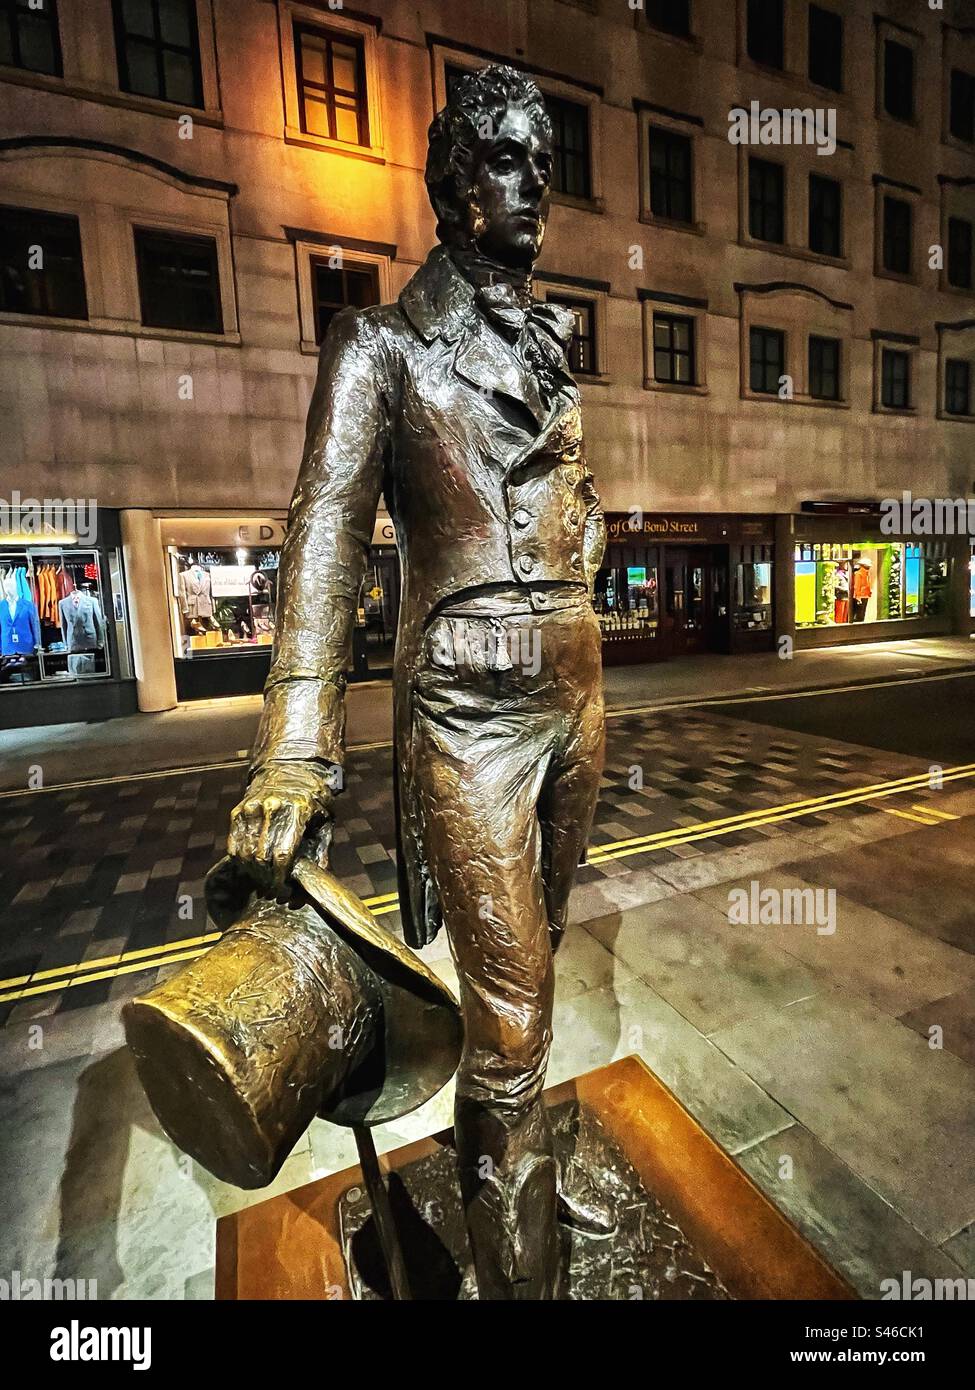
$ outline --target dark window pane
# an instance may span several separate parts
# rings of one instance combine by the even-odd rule
[[[914,113],[914,54],[912,48],[887,38],[884,43],[884,108],[890,115],[903,120],[912,120]]]
[[[62,75],[61,55],[56,0],[46,0],[42,8],[31,8],[27,0],[0,0],[0,62],[29,71],[58,76]]]
[[[690,34],[690,9],[689,0],[646,0],[646,18],[650,25],[664,32],[685,37]]]
[[[659,382],[683,384],[694,384],[696,380],[694,348],[694,320],[688,317],[659,313],[654,313],[654,377]]]
[[[76,319],[88,319],[79,223],[77,218],[35,210],[4,207],[0,209],[0,309],[7,312]]]
[[[369,131],[364,49],[361,41],[347,36],[299,25],[295,27],[295,40],[302,128],[305,132],[352,144],[369,145]]]
[[[840,399],[840,344],[838,340],[814,336],[809,338],[809,395],[817,399],[836,400]]]
[[[948,360],[946,364],[945,379],[945,413],[960,415],[967,415],[971,413],[970,392],[971,378],[970,363],[964,360]]]
[[[545,94],[545,103],[554,131],[552,190],[563,194],[587,199],[591,197],[591,167],[588,107],[559,97]]]
[[[122,17],[126,32],[130,35],[136,35],[155,40],[155,18],[152,0],[123,0],[122,9]]]
[[[973,227],[970,221],[960,218],[950,217],[948,223],[948,281],[952,286],[968,289],[972,288]]]
[[[361,308],[379,303],[378,276],[373,268],[360,266],[338,268],[330,265],[326,259],[312,258],[312,283],[315,312],[316,340],[321,344],[333,318],[342,309],[348,306]]]
[[[136,228],[135,239],[143,324],[147,326],[199,332],[223,333],[216,243],[213,239]]]
[[[134,94],[160,98],[162,92],[156,51],[144,44],[129,43],[126,48],[128,80],[127,89]]]
[[[690,138],[661,128],[651,127],[649,132],[650,150],[650,204],[653,215],[687,223],[693,221],[692,144]]]
[[[164,42],[189,49],[193,44],[194,40],[190,9],[182,0],[160,0],[159,6],[160,24],[160,36]]]
[[[884,348],[882,354],[881,401],[884,407],[895,409],[907,409],[910,403],[909,380],[909,356],[905,352]]]
[[[838,257],[842,255],[842,203],[841,186],[838,181],[821,175],[811,174],[809,180],[809,248],[820,254]]]
[[[755,158],[749,158],[749,232],[751,237],[769,242],[782,243],[784,239],[784,171],[781,165]]]
[[[783,0],[747,0],[747,26],[746,43],[748,56],[755,62],[781,69],[784,65],[784,12]]]
[[[195,0],[114,0],[116,40],[120,87],[124,91],[197,108],[203,105],[202,82]]]
[[[975,76],[954,68],[951,73],[950,94],[950,131],[955,137],[970,143],[975,142]]]
[[[568,358],[571,369],[576,373],[594,375],[597,371],[595,324],[595,306],[591,301],[550,294],[547,302],[559,304],[572,311],[575,321],[573,337],[568,350]]]
[[[883,202],[883,266],[885,270],[899,274],[910,275],[912,267],[912,212],[910,204],[901,199],[885,196]]]
[[[814,4],[810,4],[808,14],[808,73],[811,81],[835,91],[841,91],[843,84],[843,21],[840,15]]]
[[[754,392],[765,394],[778,394],[780,377],[784,375],[785,337],[783,331],[764,328],[751,328],[750,333],[750,389]]]
[[[182,53],[166,52],[163,56],[164,91],[168,100],[185,104],[192,105],[196,99],[195,72],[193,62],[190,56]]]

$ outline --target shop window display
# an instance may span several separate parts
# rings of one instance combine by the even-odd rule
[[[946,610],[948,583],[948,561],[936,545],[865,542],[861,544],[804,542],[796,545],[795,558],[796,626],[806,628],[890,621],[926,616],[941,616]]]
[[[178,617],[179,655],[186,657],[245,652],[265,648],[273,642],[279,550],[246,551],[242,549],[223,549],[192,551],[170,547],[169,552],[175,613]]]
[[[750,562],[738,564],[735,568],[733,621],[737,630],[769,631],[772,627],[772,567],[770,562]]]
[[[606,641],[624,641],[639,638],[652,638],[656,636],[659,623],[659,595],[657,565],[641,564],[601,569],[597,577],[593,604]]]
[[[0,550],[0,688],[16,688],[40,682],[64,682],[111,674],[100,568],[97,552],[68,552],[56,547],[32,547],[18,551]]]

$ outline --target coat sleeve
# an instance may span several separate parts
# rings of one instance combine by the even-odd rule
[[[265,692],[265,702],[252,762],[252,772],[272,760],[313,760],[340,765],[344,761],[346,672],[351,661],[352,633],[360,586],[365,570],[383,479],[383,468],[390,435],[391,374],[388,351],[378,328],[361,311],[345,310],[334,318],[322,349],[316,385],[309,412],[304,451],[279,568],[274,652]]]
[[[583,543],[583,560],[586,579],[590,592],[594,589],[595,580],[605,552],[607,534],[604,516],[592,473],[587,469],[582,488],[586,509]]]

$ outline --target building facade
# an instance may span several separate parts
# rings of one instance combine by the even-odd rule
[[[970,630],[972,553],[968,535],[926,531],[884,510],[884,499],[973,497],[975,422],[975,25],[965,0],[472,0],[225,0],[0,0],[0,413],[0,499],[94,499],[104,522],[93,545],[55,518],[35,532],[14,519],[0,539],[0,572],[14,601],[0,660],[0,725],[90,717],[261,688],[273,639],[276,567],[323,332],[339,307],[394,299],[435,241],[423,181],[427,126],[457,73],[496,59],[529,69],[546,95],[556,134],[555,193],[536,291],[575,309],[573,364],[582,390],[589,456],[610,521],[610,543],[596,592],[608,661],[651,660],[697,650],[744,651]],[[398,602],[394,533],[381,514],[361,603],[353,676],[387,671]],[[97,610],[76,646],[61,621],[62,601]],[[32,647],[29,604],[38,607],[40,640]]]

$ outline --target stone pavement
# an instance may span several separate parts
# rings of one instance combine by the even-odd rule
[[[975,1277],[975,1028],[975,938],[970,905],[975,779],[965,770],[939,790],[928,786],[929,761],[751,722],[701,707],[619,715],[611,721],[607,764],[587,866],[580,870],[570,928],[558,957],[552,1084],[633,1052],[639,1053],[698,1119],[867,1297],[889,1276]],[[0,1269],[98,1280],[100,1297],[211,1298],[215,1216],[355,1162],[346,1133],[316,1121],[267,1191],[245,1194],[219,1183],[180,1155],[157,1128],[122,1045],[117,1012],[122,999],[169,970],[206,930],[200,900],[202,875],[220,849],[243,770],[234,766],[0,801],[3,889],[0,941]],[[340,798],[333,864],[344,880],[367,898],[394,892],[388,747],[356,750],[347,792]],[[755,881],[764,889],[834,891],[835,932],[819,933],[814,925],[730,925],[729,892]],[[376,1134],[381,1151],[450,1125],[450,1087],[422,1109]],[[456,981],[443,935],[423,955],[450,984]],[[931,697],[917,685],[919,710]]]
[[[260,695],[185,704],[174,710],[152,715],[142,714],[95,723],[46,726],[4,731],[0,770],[0,790],[24,788],[32,769],[40,765],[46,785],[127,774],[134,768],[144,771],[236,761],[246,756],[253,741],[261,706]],[[899,679],[975,667],[975,643],[964,637],[866,644],[796,653],[789,662],[772,653],[739,656],[699,655],[657,664],[606,668],[604,675],[607,708],[655,707],[750,694]],[[389,740],[392,736],[391,686],[387,681],[350,685],[347,698],[347,737],[350,746]]]

